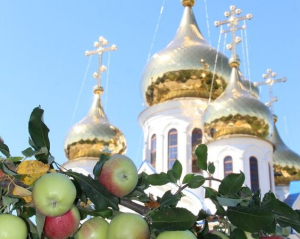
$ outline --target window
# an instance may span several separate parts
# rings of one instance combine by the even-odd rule
[[[251,188],[252,192],[256,192],[259,188],[259,183],[258,166],[258,162],[256,158],[252,156],[251,158],[250,156],[250,174],[251,184]]]
[[[232,157],[230,156],[226,156],[224,159],[224,177],[225,177],[232,173],[233,171]]]
[[[171,129],[168,134],[168,169],[171,169],[177,158],[177,141],[178,143],[177,134],[177,130],[175,129]]]
[[[202,143],[202,133],[201,129],[197,128],[194,128],[192,132],[192,172],[195,173],[202,173],[202,170],[198,168],[197,163],[197,157],[195,153],[195,150],[198,145]]]
[[[150,162],[151,164],[155,169],[156,165],[156,135],[154,134],[151,138],[151,147],[150,151],[151,157]]]

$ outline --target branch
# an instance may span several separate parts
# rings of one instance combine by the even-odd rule
[[[120,198],[120,205],[124,206],[142,215],[144,215],[148,214],[149,210],[150,209],[146,207],[136,203],[127,198]]]

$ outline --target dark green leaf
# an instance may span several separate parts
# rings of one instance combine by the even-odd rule
[[[248,187],[242,187],[238,194],[240,194],[238,195],[242,198],[252,197],[252,192],[250,188]]]
[[[167,172],[168,178],[169,176],[170,181],[176,184],[177,182],[177,177],[176,173],[172,170],[168,170]]]
[[[204,187],[205,189],[205,198],[212,198],[212,197],[216,199],[216,198],[218,194],[218,193],[217,191],[213,189],[208,187]]]
[[[96,180],[99,176],[101,172],[103,166],[105,162],[109,160],[110,156],[102,153],[99,158],[99,160],[96,164],[93,170],[94,177]]]
[[[210,174],[214,174],[215,170],[215,168],[214,163],[210,162],[209,162],[208,166],[208,170]]]
[[[207,239],[222,239],[226,238],[226,239],[229,237],[225,236],[225,235],[224,233],[217,231],[210,231],[210,232],[206,234],[204,238]]]
[[[114,210],[118,210],[118,207],[119,199],[108,192],[106,188],[97,180],[95,180],[90,177],[88,177],[78,173],[67,171],[69,172],[66,172],[67,175],[72,177],[77,181],[80,186],[82,191],[85,192],[90,199],[94,204],[97,210],[107,209],[109,207],[113,208]]]
[[[21,212],[20,216],[24,218],[24,219],[28,219],[33,216],[35,215],[36,211],[34,207],[29,207],[25,206],[27,207],[21,207]]]
[[[182,166],[180,162],[181,161],[176,160],[172,167],[172,171],[175,173],[177,181],[178,180],[179,180],[182,174]]]
[[[36,226],[38,227],[36,227],[38,234],[38,235],[40,239],[43,231],[43,230],[45,222],[45,221],[46,216],[44,215],[43,215],[37,211],[36,212]]]
[[[104,218],[108,218],[112,216],[113,215],[113,211],[110,209],[99,210],[95,210],[90,208],[84,208],[80,207],[78,208],[82,216],[82,219],[86,218],[87,214],[88,215],[95,217],[99,216]]]
[[[170,190],[166,192],[165,193],[161,199],[159,201],[160,207],[167,207],[172,206],[170,207],[175,207],[180,200],[181,199],[181,195],[174,195],[170,192],[172,191]]]
[[[244,181],[245,181],[245,177],[244,173],[241,172],[240,174],[230,174],[224,178],[219,186],[219,193],[223,195],[230,195],[238,193],[243,185]]]
[[[27,223],[29,227],[29,229],[30,239],[40,239],[40,237],[39,237],[36,225],[29,219],[26,219]]]
[[[32,112],[30,116],[29,123],[29,133],[32,140],[34,144],[37,148],[38,150],[44,147],[46,147],[48,151],[46,154],[39,155],[35,155],[37,159],[47,163],[47,159],[49,154],[50,146],[50,142],[48,136],[49,131],[48,127],[44,124],[43,119],[43,115],[44,111],[40,107],[36,107]]]
[[[273,214],[264,209],[257,207],[246,207],[239,206],[235,207],[228,207],[227,214],[228,218],[232,224],[241,229],[242,230],[250,232],[256,232],[271,224],[274,221],[275,217]]]
[[[275,232],[276,228],[276,221],[274,220],[271,224],[267,226],[262,229],[264,232],[269,233],[271,234]]]
[[[0,151],[4,156],[8,158],[9,156],[10,158],[10,152],[8,146],[1,141],[3,140],[0,140]]]
[[[196,148],[196,149],[195,153],[197,157],[197,166],[201,169],[206,171],[207,169],[207,146],[203,144],[202,144],[200,145]]]
[[[232,238],[235,239],[246,239],[248,238],[243,230],[242,230],[238,228],[237,228],[233,230],[232,234]]]
[[[236,206],[244,199],[237,199],[227,198],[221,197],[217,197],[217,199],[220,205],[225,206]]]
[[[148,176],[147,178],[147,182],[152,185],[157,186],[165,185],[166,184],[170,182],[171,182],[169,176],[165,173],[163,172],[159,174],[153,174]]]
[[[204,184],[205,180],[205,178],[204,177],[200,175],[197,175],[192,178],[190,180],[188,184],[188,187],[193,189],[198,188]]]
[[[139,174],[138,177],[138,182],[136,188],[143,190],[147,189],[149,187],[149,183],[147,182],[148,174],[144,172],[143,172]]]
[[[196,175],[193,174],[188,174],[186,175],[185,176],[183,180],[182,183],[183,184],[189,183],[191,179]]]
[[[198,220],[197,218],[198,221],[203,220],[207,218],[209,216],[205,210],[201,209],[198,214]]]
[[[152,223],[151,225],[152,229],[162,230],[166,231],[179,230],[186,230],[192,227],[197,219],[197,216],[196,216],[186,209],[182,208],[169,208],[164,210],[154,211],[151,215],[151,219]]]

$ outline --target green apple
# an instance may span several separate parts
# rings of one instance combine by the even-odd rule
[[[77,230],[79,226],[80,222],[80,215],[79,211],[75,205],[73,205],[71,209],[66,213],[62,215],[54,217],[52,217],[46,216],[45,221],[44,228],[44,232],[48,239],[63,239],[68,238],[68,237],[73,235]]]
[[[159,234],[157,238],[158,239],[197,239],[197,238],[191,231],[185,230],[187,231],[165,231]]]
[[[95,217],[93,218],[92,218],[83,223],[79,230],[75,235],[75,239],[107,239],[107,235],[108,223],[105,219],[99,217]]]
[[[28,233],[26,223],[19,217],[9,214],[0,214],[0,238],[3,239],[26,239]]]
[[[149,239],[150,237],[150,233],[148,225],[146,222],[140,215],[131,213],[121,213],[123,214],[119,214],[112,219],[108,227],[107,235],[107,239]]]
[[[135,165],[131,159],[123,155],[116,154],[111,156],[109,160],[104,163],[103,167],[99,176],[99,182],[109,191],[114,195],[118,197],[122,197],[128,195],[136,187],[138,180],[138,174],[137,169]]]
[[[33,199],[33,203],[35,207],[40,213],[44,215],[53,217],[65,214],[66,212],[70,210],[73,204],[76,197],[76,189],[74,185],[70,179],[66,176],[60,173],[51,173],[43,176],[35,182],[33,189],[32,197]]]

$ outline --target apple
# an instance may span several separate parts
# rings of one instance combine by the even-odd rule
[[[9,214],[0,214],[0,238],[3,239],[26,239],[27,237],[28,232],[26,223],[19,217]]]
[[[79,226],[80,222],[80,215],[79,211],[75,205],[73,205],[71,209],[66,213],[62,215],[54,217],[52,217],[46,216],[45,220],[44,229],[43,229],[46,236],[50,239],[63,239],[68,238],[68,237],[73,235],[77,230]]]
[[[122,197],[128,195],[136,187],[138,180],[138,174],[137,169],[135,165],[131,159],[123,155],[116,154],[111,156],[109,160],[105,162],[102,169],[98,179],[101,184],[109,191],[114,195],[118,197]]]
[[[107,239],[149,239],[150,237],[150,233],[148,225],[146,222],[140,215],[131,213],[123,213],[115,216],[111,221],[108,227],[107,235]]]
[[[107,239],[107,230],[109,225],[107,221],[105,221],[105,219],[98,217],[94,217],[84,222],[82,226],[81,226],[79,230],[75,235],[75,239]]]
[[[158,239],[189,239],[197,239],[197,238],[191,231],[185,230],[187,231],[165,231],[159,234],[157,238]]]
[[[76,189],[74,185],[70,179],[66,176],[60,173],[51,173],[43,176],[35,182],[33,189],[32,197],[33,199],[33,203],[35,207],[40,213],[44,215],[53,217],[65,214],[66,212],[70,210],[73,204],[76,197]]]

